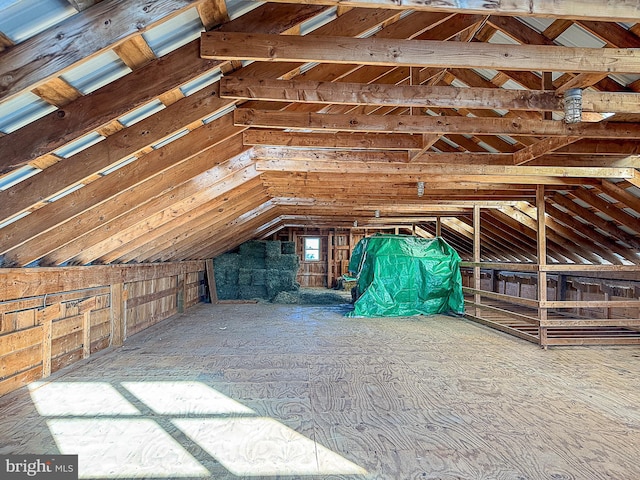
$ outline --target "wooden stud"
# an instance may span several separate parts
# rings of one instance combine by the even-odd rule
[[[124,288],[123,283],[113,283],[110,288],[110,300],[111,322],[111,346],[118,347],[122,345],[125,337],[126,323],[126,312],[124,294]]]
[[[213,259],[207,259],[205,262],[206,267],[207,283],[209,291],[211,302],[214,304],[218,303],[217,287],[216,284],[214,270]]]

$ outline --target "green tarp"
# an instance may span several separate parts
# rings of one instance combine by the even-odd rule
[[[349,266],[350,272],[356,272],[357,282],[356,286],[358,298],[354,305],[354,310],[346,315],[352,317],[406,316],[443,313],[463,313],[464,306],[460,268],[460,258],[456,251],[441,238],[427,239],[412,236],[392,235],[375,235],[363,239],[354,247]]]

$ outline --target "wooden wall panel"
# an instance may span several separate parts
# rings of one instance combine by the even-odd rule
[[[182,275],[187,279],[185,290],[185,309],[200,302],[204,262],[184,262],[169,264],[147,265],[123,265],[42,269],[0,269],[0,287],[9,286],[7,290],[0,292],[0,333],[0,396],[39,378],[44,378],[56,371],[108,347],[122,345],[123,332],[132,335],[176,313],[177,309],[177,278]],[[15,296],[21,294],[29,294],[25,297]]]

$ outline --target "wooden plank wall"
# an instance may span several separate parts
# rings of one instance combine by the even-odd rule
[[[389,233],[388,229],[358,228],[313,229],[307,228],[287,228],[278,232],[272,239],[277,240],[296,242],[296,251],[300,259],[300,266],[297,277],[297,281],[303,287],[333,287],[340,276],[347,273],[351,254],[358,241],[365,237],[378,233]],[[304,237],[319,237],[321,241],[321,261],[304,261]]]
[[[178,312],[179,308],[186,309],[198,303],[201,296],[201,283],[204,276],[204,262],[183,262],[174,264],[126,265],[24,269],[0,269],[0,396],[37,379],[45,378],[53,372],[111,346],[119,346],[128,337]]]

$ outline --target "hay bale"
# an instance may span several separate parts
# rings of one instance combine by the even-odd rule
[[[296,281],[296,276],[295,272],[278,270],[276,269],[268,269],[266,272],[265,283],[267,290],[268,298],[275,298],[280,292],[287,291],[298,291],[299,285]]]
[[[252,257],[265,258],[265,242],[261,241],[257,241],[252,241],[246,242],[239,246],[239,252],[241,257]]]
[[[299,259],[297,255],[293,254],[284,254],[277,257],[271,257],[267,259],[266,264],[266,269],[274,269],[286,271],[290,271],[297,272],[299,265]]]
[[[214,259],[214,273],[217,286],[233,285],[237,285],[238,281],[237,280],[240,258],[238,254],[223,254]]]
[[[238,281],[238,285],[242,286],[246,286],[251,285],[252,281],[252,270],[250,269],[244,268],[240,268],[239,270]]]
[[[264,286],[265,284],[266,269],[257,269],[251,271],[251,276],[252,278],[251,285],[258,286]]]
[[[262,269],[266,268],[266,265],[264,256],[259,257],[248,255],[246,256],[240,256],[240,267],[246,269],[253,270],[258,269]]]
[[[239,287],[236,285],[231,285],[221,286],[217,285],[217,289],[216,289],[219,300],[235,300],[239,298]]]
[[[230,285],[234,285],[234,286],[239,284],[239,268],[231,269],[233,268],[229,268],[224,271],[224,276],[225,282],[223,283]],[[217,273],[216,276],[215,274],[217,281]]]
[[[286,242],[281,242],[281,253],[287,255],[296,253],[295,248],[295,242],[294,242],[284,241]]]
[[[272,302],[280,304],[297,304],[299,301],[299,296],[298,292],[286,292],[284,291],[279,293],[273,298]]]
[[[267,299],[267,288],[264,286],[239,286],[239,299]]]
[[[265,247],[265,255],[267,258],[271,257],[275,257],[281,255],[282,251],[281,241],[264,241]]]

